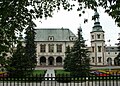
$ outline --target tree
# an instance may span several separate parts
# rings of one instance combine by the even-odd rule
[[[70,71],[71,64],[70,66],[71,62],[71,51],[70,46],[67,46],[66,49],[65,55],[66,57],[65,58],[63,67],[66,71]]]
[[[34,28],[35,24],[31,21],[31,22],[27,28],[26,29],[25,35],[26,33],[25,42],[25,57],[27,60],[26,64],[27,63],[26,67],[27,65],[27,68],[31,70],[31,71],[35,68],[37,63],[36,56],[36,50],[35,39],[34,41],[35,37],[35,33]]]
[[[14,76],[24,76],[28,74],[32,73],[32,71],[36,66],[37,61],[36,60],[36,46],[34,42],[35,36],[34,28],[35,24],[31,21],[31,22],[27,28],[26,29],[26,30],[25,35],[26,33],[25,41],[22,40],[22,35],[20,34],[17,46],[15,52],[14,52],[12,57],[10,58],[10,62],[8,66],[7,65],[7,70],[12,74],[14,74]],[[26,46],[21,45],[23,44]]]
[[[23,50],[25,50],[23,46],[22,47],[22,43],[21,38],[22,38],[20,34],[18,45],[17,43],[17,47],[15,51],[14,49],[13,55],[10,59],[9,61],[10,61],[8,66],[7,64],[7,69],[9,72],[9,73],[14,75],[15,76],[27,75],[25,73],[27,72],[23,70],[27,68],[26,67],[27,63],[26,65],[27,60],[24,56],[25,52],[24,54],[25,51]]]
[[[115,21],[120,28],[120,15],[119,17],[120,13],[120,0],[100,0],[99,2],[99,6],[101,6],[106,10],[104,11],[110,15],[108,16],[111,16]]]
[[[80,16],[85,13],[86,8],[87,9],[91,9],[95,10],[97,7],[101,7],[105,9],[104,10],[107,14],[108,12],[108,15],[112,17],[120,28],[120,15],[119,17],[120,13],[120,0],[78,0],[78,5],[79,3],[77,11],[80,11],[80,15],[79,13]],[[86,18],[85,21],[86,22],[87,22]]]
[[[80,16],[85,13],[85,9],[89,8],[90,9],[96,9],[96,7],[101,6],[105,9],[105,13],[106,11],[114,20],[115,18],[115,23],[116,21],[119,27],[120,25],[120,15],[119,17],[120,9],[120,0],[71,0],[70,2],[70,0],[0,0],[0,59],[4,60],[7,54],[5,53],[13,53],[11,52],[15,46],[13,45],[17,43],[17,39],[16,34],[17,32],[21,32],[26,29],[26,28],[33,19],[37,19],[45,17],[45,18],[50,17],[52,17],[54,11],[59,10],[62,6],[64,10],[68,10],[68,11],[72,10],[72,7],[76,5],[72,4],[71,5],[72,1],[74,1],[78,3],[77,11],[80,11],[79,17]],[[87,22],[87,20],[86,18],[84,22]],[[0,63],[0,64],[4,64],[2,63]]]
[[[19,32],[21,32],[26,29],[27,25],[28,27],[30,23],[34,19],[40,18],[40,19],[44,17],[46,18],[48,17],[52,17],[53,13],[56,9],[59,10],[61,5],[64,5],[62,6],[66,9],[68,9],[72,6],[66,1],[68,0],[51,0],[53,1],[47,0],[1,0],[0,3],[0,59],[4,60],[6,56],[8,52],[9,53],[13,54],[13,52],[11,52],[14,47],[14,46],[17,42],[17,38],[16,34]],[[0,65],[1,64],[3,64],[2,62],[4,61],[1,61]]]
[[[90,66],[89,68],[90,64],[89,65],[90,59],[88,55],[88,51],[85,44],[85,41],[82,36],[82,29],[80,29],[82,28],[78,29],[78,38],[75,43],[71,51],[72,55],[71,56],[71,61],[72,61],[70,65],[71,65],[71,67],[70,71],[72,75],[78,77],[83,76],[87,76],[89,73]]]

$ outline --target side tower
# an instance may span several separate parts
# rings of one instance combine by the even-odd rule
[[[102,30],[102,26],[100,25],[99,18],[99,13],[96,11],[95,10],[94,16],[92,18],[94,21],[94,25],[92,29],[91,36],[91,65],[106,65],[105,60],[105,44],[104,31]]]

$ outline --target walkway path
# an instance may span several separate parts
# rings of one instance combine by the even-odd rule
[[[53,68],[48,68],[46,73],[45,76],[46,77],[55,77],[55,73]],[[50,79],[49,78],[49,80],[50,80]]]

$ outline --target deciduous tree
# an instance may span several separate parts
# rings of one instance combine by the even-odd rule
[[[59,10],[61,5],[66,9],[70,8],[70,5],[67,0],[51,0],[53,1],[49,0],[0,0],[0,61],[1,59],[0,63],[1,65],[5,64],[2,62],[5,62],[5,58],[7,54],[8,53],[13,54],[12,50],[13,50],[15,44],[17,44],[17,38],[16,34],[21,32],[27,28],[33,19],[41,18],[46,17],[44,18],[51,17],[53,15],[53,11],[57,10],[55,9]]]
[[[48,17],[52,17],[54,11],[59,10],[63,7],[63,9],[70,11],[74,5],[71,3],[74,1],[78,3],[77,11],[80,11],[79,17],[80,16],[85,13],[85,9],[89,8],[92,9],[96,9],[96,7],[100,6],[104,8],[106,13],[108,13],[115,21],[118,25],[119,27],[120,25],[120,0],[70,0],[72,1],[68,0],[0,0],[0,59],[3,60],[4,60],[8,52],[12,53],[13,48],[15,43],[16,43],[17,39],[16,34],[18,32],[22,32],[28,25],[29,27],[29,23],[35,19],[39,18],[40,19],[44,17],[46,18]],[[86,18],[84,22],[87,22],[87,20]],[[2,64],[3,61],[2,60],[0,64]]]

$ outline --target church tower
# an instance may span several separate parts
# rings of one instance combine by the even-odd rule
[[[100,25],[99,18],[99,13],[96,11],[95,10],[94,16],[92,18],[94,21],[94,26],[92,28],[92,32],[90,33],[91,35],[91,65],[106,65],[105,60],[105,44],[104,31],[102,30],[102,26]]]

